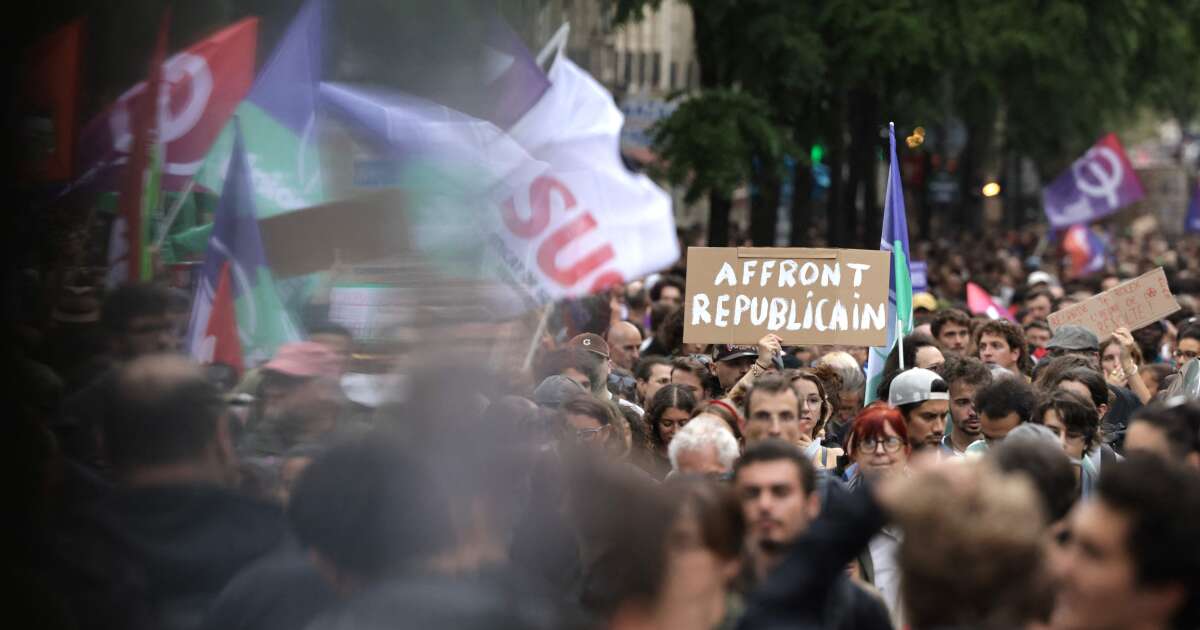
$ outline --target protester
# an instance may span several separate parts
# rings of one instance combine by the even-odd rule
[[[589,392],[581,385],[577,381],[561,375],[553,375],[544,379],[535,389],[533,393],[533,398],[537,405],[557,411],[568,400],[579,394]]]
[[[713,369],[723,392],[727,392],[740,380],[744,377],[758,359],[758,350],[753,346],[741,346],[725,344],[719,344],[714,347],[713,364]]]
[[[1200,521],[1200,480],[1194,474],[1158,458],[1137,454],[1104,470],[1093,499],[1079,504],[1072,513],[1061,552],[1055,554],[1052,565],[1059,584],[1052,621],[1054,628],[1095,630],[1133,628],[1194,628],[1200,621],[1200,551],[1195,544],[1195,523]]]
[[[652,441],[655,448],[656,464],[655,469],[649,472],[658,479],[662,479],[672,468],[668,455],[668,448],[675,434],[687,425],[697,404],[697,400],[689,388],[672,384],[660,389],[651,402],[646,417]]]
[[[634,371],[636,382],[636,389],[640,405],[647,407],[659,389],[671,382],[672,362],[664,357],[651,355],[642,357],[638,362]]]
[[[1023,331],[1013,323],[1003,320],[990,320],[981,325],[975,332],[973,338],[978,358],[986,363],[1000,366],[1018,376],[1024,377],[1032,367]]]
[[[1124,447],[1127,454],[1146,453],[1156,455],[1200,472],[1200,403],[1176,401],[1175,405],[1155,405],[1139,409],[1132,419],[1126,434]]]
[[[945,418],[949,410],[949,387],[934,371],[920,368],[913,368],[900,373],[894,378],[889,387],[888,404],[900,410],[906,424],[909,444],[913,450],[934,449],[940,448],[944,436]]]
[[[687,389],[695,399],[702,401],[710,398],[713,378],[708,366],[712,361],[707,355],[692,355],[677,358],[673,361],[670,378],[670,384],[678,385]]]
[[[740,452],[738,442],[723,420],[710,416],[698,416],[693,418],[672,437],[668,447],[668,455],[671,466],[671,474],[698,474],[711,475],[720,477],[730,472]]]
[[[681,278],[671,275],[663,275],[650,288],[649,295],[651,302],[657,305],[664,305],[676,309],[680,308],[683,304],[685,289],[685,284]]]
[[[913,448],[909,442],[906,424],[900,411],[880,403],[875,403],[864,410],[856,417],[847,438],[847,452],[856,465],[855,474],[849,484],[851,488],[858,488],[867,480],[874,480],[907,474],[907,463]],[[867,549],[858,556],[859,570],[864,580],[878,588],[884,599],[894,624],[899,628],[904,624],[900,603],[900,578],[896,555],[903,536],[897,528],[886,526],[869,542]]]
[[[286,527],[280,508],[235,494],[237,460],[223,402],[200,368],[180,357],[148,355],[125,363],[113,380],[114,408],[104,424],[105,448],[119,488],[97,504],[88,536],[96,543],[113,544],[122,560],[142,574],[146,590],[144,595],[159,623],[166,627],[196,628],[213,599],[237,572],[282,543]]]
[[[698,404],[693,411],[693,419],[702,415],[712,416],[724,422],[737,441],[740,450],[745,441],[744,437],[745,419],[733,404],[725,400],[710,400]]]
[[[980,417],[982,439],[976,441],[967,448],[966,454],[986,452],[991,446],[1002,442],[1009,432],[1021,424],[1031,422],[1036,404],[1036,395],[1032,387],[1020,379],[1010,379],[1006,378],[997,380],[978,390],[975,396],[975,407]]]
[[[1176,347],[1173,354],[1177,371],[1181,371],[1184,365],[1200,356],[1200,325],[1193,324],[1180,331],[1176,343]]]
[[[579,394],[569,399],[562,404],[561,410],[564,422],[564,437],[571,443],[587,448],[604,451],[612,448],[615,443],[623,439],[615,425],[617,411],[610,404],[599,401],[587,395]]]
[[[946,353],[953,354],[965,354],[971,341],[970,326],[971,322],[970,317],[963,311],[951,308],[938,311],[931,322],[931,333]]]
[[[1022,323],[1026,325],[1034,321],[1045,320],[1055,309],[1055,300],[1052,294],[1048,291],[1044,289],[1033,289],[1027,293],[1024,299],[1023,306],[1025,313]]]
[[[141,356],[171,351],[175,348],[174,330],[168,315],[168,293],[161,288],[142,284],[125,284],[105,295],[99,321],[107,339],[106,367],[98,370],[98,376],[90,383],[64,401],[61,413],[51,426],[66,456],[95,469],[103,469],[107,466],[101,448],[103,426],[111,412],[113,384],[120,366]]]
[[[837,467],[838,459],[843,453],[842,448],[823,446],[825,426],[833,414],[833,406],[820,373],[828,368],[803,368],[789,373],[791,384],[799,402],[799,423],[800,435],[798,444],[804,449],[806,454],[820,470]]]
[[[338,419],[345,405],[345,398],[338,381],[340,359],[325,346],[314,342],[298,342],[284,345],[264,367],[256,398],[256,408],[238,445],[240,452],[253,457],[279,456],[298,445],[318,443],[338,429]]]
[[[949,356],[939,372],[943,380],[948,383],[949,389],[950,431],[945,434],[941,443],[942,452],[948,455],[962,455],[968,446],[981,437],[981,426],[979,416],[974,403],[974,398],[979,389],[990,384],[992,380],[991,373],[983,363],[972,356]]]
[[[1080,495],[1087,498],[1092,492],[1099,477],[1099,466],[1095,463],[1099,456],[1099,415],[1092,402],[1071,391],[1057,390],[1042,400],[1034,414],[1032,421],[1048,428],[1058,440],[1075,469]]]
[[[1057,530],[1079,497],[1077,468],[1073,466],[1059,439],[1045,426],[1029,423],[1019,426],[1011,431],[1002,443],[988,451],[987,460],[1002,472],[1023,474],[1032,482],[1040,497],[1049,530]]]
[[[750,445],[735,465],[733,482],[747,524],[748,578],[752,583],[760,583],[779,566],[793,542],[806,531],[821,512],[820,494],[816,490],[816,471],[807,457],[794,445],[773,438]],[[788,617],[825,627],[850,628],[890,628],[887,612],[882,603],[853,583],[843,573],[837,573],[814,591],[822,594],[818,600],[798,600],[792,605],[803,610]],[[774,616],[773,621],[780,624],[784,617]],[[755,624],[745,624],[738,627],[763,627]]]
[[[606,335],[606,341],[611,351],[613,364],[625,370],[633,371],[640,358],[640,348],[642,341],[641,334],[635,326],[628,322],[622,321],[614,324],[610,327]]]
[[[1044,320],[1037,319],[1028,322],[1023,327],[1030,354],[1034,359],[1039,360],[1046,354],[1047,345],[1053,336],[1050,325]]]
[[[827,434],[829,441],[840,444],[844,443],[844,438],[854,417],[862,408],[866,381],[861,367],[855,359],[846,352],[834,351],[824,355],[815,363],[816,367],[827,366],[835,370],[841,379],[842,386],[839,390],[835,413],[827,428]]]

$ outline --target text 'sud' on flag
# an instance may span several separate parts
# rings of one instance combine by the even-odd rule
[[[1042,191],[1045,213],[1052,228],[1063,228],[1078,224],[1088,223],[1112,214],[1145,196],[1144,189],[1116,135],[1110,134],[1101,139],[1063,173]]]
[[[234,149],[197,288],[189,330],[189,351],[194,358],[205,363],[220,362],[239,370],[270,357],[281,344],[299,339],[298,332],[275,292],[274,283],[264,252],[253,200],[252,184],[239,126],[235,125]]]
[[[896,150],[894,125],[889,124],[890,151],[890,164],[887,184],[880,249],[892,253],[892,264],[887,308],[888,336],[887,346],[871,348],[868,359],[867,380],[865,400],[869,402],[875,400],[887,358],[896,343],[897,337],[910,333],[912,329],[912,287],[909,264],[909,242],[904,198]]]

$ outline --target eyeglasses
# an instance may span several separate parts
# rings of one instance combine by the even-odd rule
[[[881,439],[874,437],[870,437],[863,439],[862,443],[863,449],[867,452],[875,452],[881,444],[885,452],[892,453],[899,451],[903,445],[903,441],[898,437],[894,436],[891,436]]]
[[[1177,350],[1172,354],[1176,361],[1180,361],[1185,362],[1190,361],[1197,358],[1197,356],[1200,356],[1200,353],[1189,351],[1183,351]]]
[[[600,428],[588,429],[575,429],[575,439],[581,442],[593,442],[599,434],[603,431],[605,427],[598,427]]]

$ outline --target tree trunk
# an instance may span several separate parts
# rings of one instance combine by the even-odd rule
[[[780,179],[774,165],[759,161],[759,167],[755,169],[753,179],[753,194],[751,198],[750,234],[753,243],[757,246],[773,246],[775,242],[776,225],[778,217],[778,209],[780,201]]]
[[[875,93],[864,91],[861,96],[862,108],[860,119],[861,151],[859,156],[863,182],[862,219],[859,223],[860,241],[865,249],[873,249],[877,248],[882,220],[882,211],[878,203],[877,155],[881,147],[881,139],[879,133],[880,118],[879,113],[879,103]],[[888,154],[885,146],[884,155]]]
[[[844,235],[842,196],[844,187],[843,172],[843,162],[845,158],[844,136],[845,124],[845,91],[840,89],[835,93],[830,106],[830,135],[828,141],[828,164],[830,171],[830,184],[828,192],[826,211],[827,215],[827,246],[836,247],[842,242]]]
[[[710,214],[708,228],[708,245],[715,247],[724,247],[729,245],[729,230],[730,224],[729,217],[732,204],[732,200],[730,196],[715,192],[710,192],[709,197]]]
[[[792,218],[790,241],[791,246],[804,246],[808,244],[812,218],[811,199],[814,184],[810,165],[802,160],[797,160],[793,172],[793,184],[792,197],[790,201]]]

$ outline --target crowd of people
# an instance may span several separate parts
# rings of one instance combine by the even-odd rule
[[[24,329],[7,362],[18,411],[13,421],[20,509],[10,522],[17,609],[40,628],[665,628],[912,628],[1143,629],[1200,628],[1200,402],[1186,398],[1180,373],[1200,352],[1187,258],[1165,261],[1184,309],[1162,321],[1100,339],[1082,326],[1049,327],[1047,315],[1139,272],[1164,252],[1128,249],[1110,277],[1063,285],[1054,273],[1029,268],[1016,246],[991,266],[931,249],[931,293],[914,296],[916,327],[889,356],[880,388],[866,392],[867,347],[785,346],[772,334],[751,345],[699,345],[684,342],[685,267],[556,305],[547,316],[521,374],[504,373],[445,351],[364,371],[362,344],[347,329],[317,316],[307,323],[305,340],[284,345],[261,366],[201,365],[181,353],[189,296],[146,283],[122,286],[102,296],[69,291],[55,304],[49,325]],[[1013,321],[969,315],[962,307],[961,281],[972,272],[1001,302],[1013,305]],[[453,326],[431,332],[427,347],[453,342]]]

